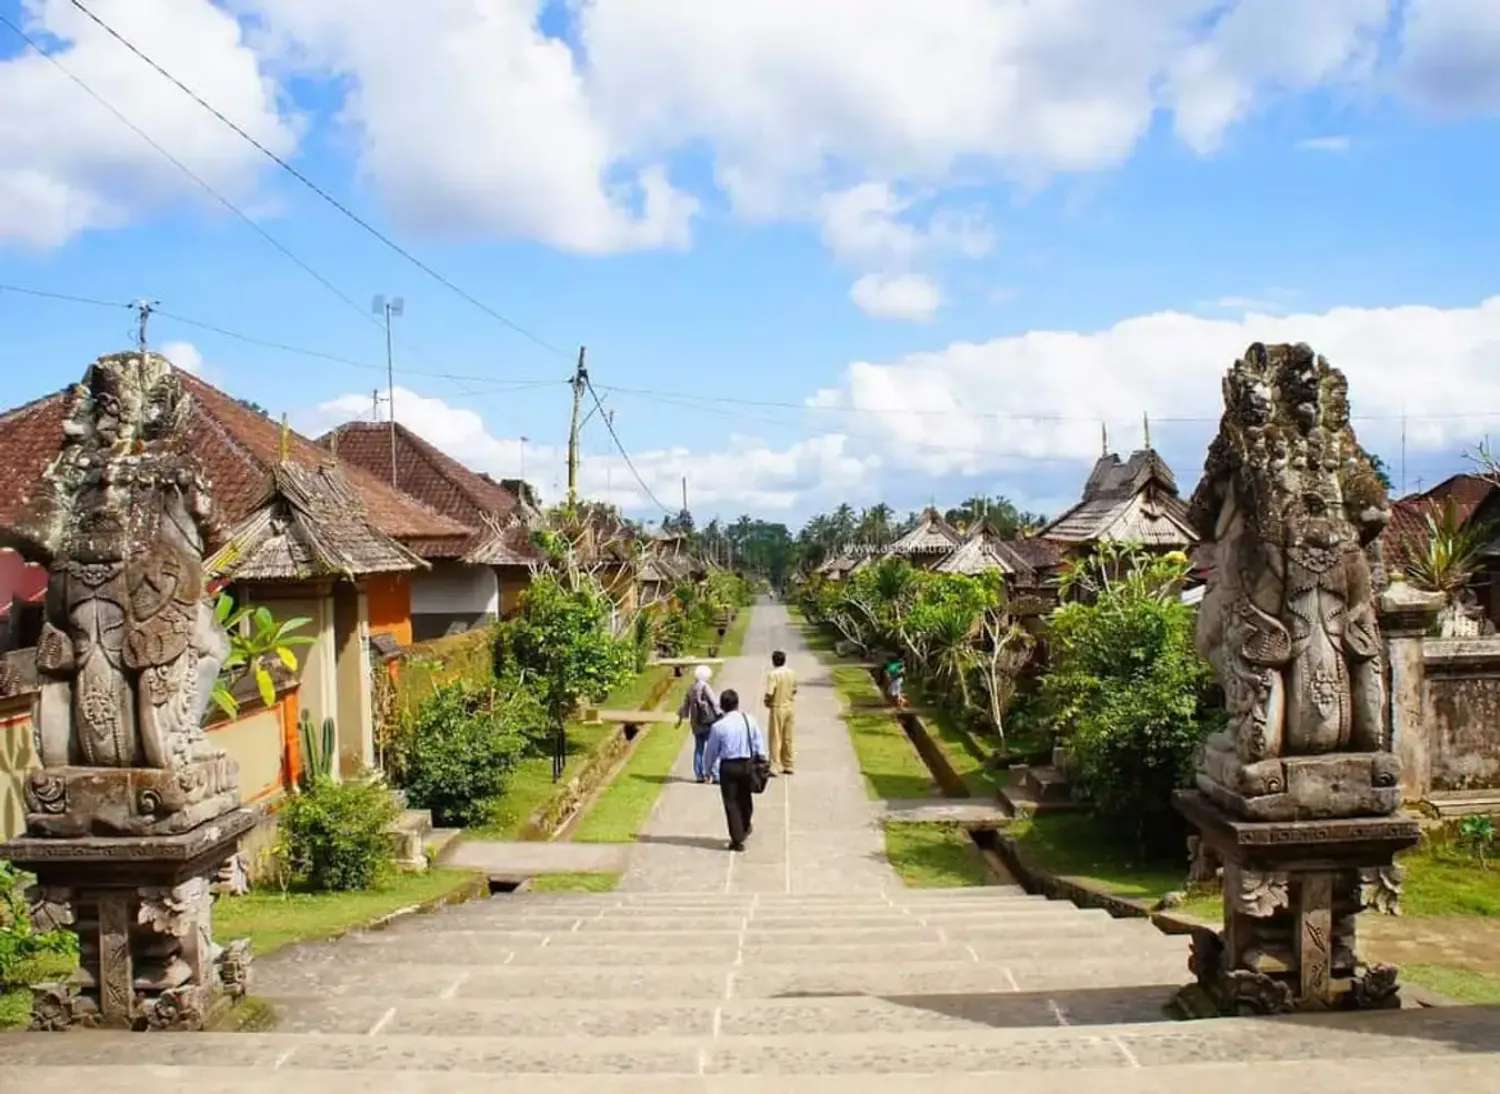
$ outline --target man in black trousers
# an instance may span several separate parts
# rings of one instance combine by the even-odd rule
[[[720,788],[730,840],[728,850],[735,852],[744,852],[746,838],[751,833],[753,812],[752,759],[767,755],[760,727],[748,713],[739,710],[739,696],[734,689],[726,689],[719,697],[722,716],[711,728],[705,750],[704,766],[711,771],[718,762]]]

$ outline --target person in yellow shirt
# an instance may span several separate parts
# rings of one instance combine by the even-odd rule
[[[786,654],[778,649],[772,655],[772,669],[767,678],[764,702],[769,711],[769,758],[773,774],[793,774],[794,758],[793,738],[794,730],[794,703],[797,687],[795,673],[786,664]]]

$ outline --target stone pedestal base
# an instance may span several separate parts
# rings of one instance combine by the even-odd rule
[[[240,837],[254,825],[254,812],[239,807],[187,832],[164,836],[55,838],[27,836],[0,845],[0,855],[39,878],[32,896],[32,918],[42,927],[66,927],[79,935],[81,967],[69,981],[35,988],[32,1024],[36,1029],[63,1029],[76,1024],[141,1029],[201,1029],[220,1002],[242,996],[248,988],[250,955],[247,941],[219,947],[212,940],[210,886],[226,861],[235,854]]]
[[[39,770],[29,776],[25,785],[28,834],[62,837],[171,834],[187,832],[239,806],[238,764],[228,756],[216,755],[185,763],[173,769],[137,768],[62,767]]]
[[[1400,762],[1389,752],[1346,753],[1272,758],[1248,765],[1242,762],[1230,744],[1213,738],[1204,750],[1203,765],[1196,778],[1198,789],[1220,807],[1233,814],[1255,821],[1291,821],[1326,818],[1385,816],[1394,813],[1401,803]]]
[[[1359,959],[1355,923],[1361,910],[1394,911],[1401,884],[1393,855],[1416,844],[1419,834],[1417,819],[1403,815],[1314,821],[1247,821],[1236,818],[1196,791],[1181,791],[1173,798],[1176,809],[1198,830],[1202,843],[1224,866],[1224,929],[1217,933],[1206,927],[1194,932],[1190,967],[1198,982],[1178,994],[1177,1007],[1186,1017],[1399,1006],[1397,971],[1393,966],[1368,966]]]

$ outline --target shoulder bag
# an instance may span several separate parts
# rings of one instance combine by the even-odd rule
[[[742,717],[746,734],[746,742],[751,752],[750,775],[752,793],[759,794],[764,792],[768,785],[771,777],[771,766],[769,758],[756,753],[747,715],[742,712]]]

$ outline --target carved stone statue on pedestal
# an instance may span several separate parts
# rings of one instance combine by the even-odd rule
[[[147,352],[101,357],[75,388],[62,449],[46,475],[52,494],[41,539],[51,556],[45,621],[37,652],[41,691],[36,743],[42,767],[26,781],[27,835],[0,848],[1,856],[38,875],[35,917],[79,933],[83,963],[72,984],[51,986],[38,996],[34,1024],[52,1029],[76,1021],[159,1027],[200,1025],[212,1000],[226,988],[219,969],[225,954],[211,943],[209,882],[254,819],[240,805],[237,764],[208,741],[200,725],[229,644],[205,600],[202,558],[208,503],[207,489],[186,449],[187,398],[166,359]],[[233,954],[240,989],[247,955],[242,947]]]
[[[1365,970],[1354,949],[1354,917],[1364,906],[1362,892],[1398,892],[1391,856],[1416,840],[1416,822],[1394,815],[1401,804],[1399,763],[1387,740],[1380,636],[1368,549],[1389,517],[1385,491],[1350,425],[1346,378],[1305,345],[1254,345],[1233,365],[1224,382],[1225,413],[1190,508],[1197,529],[1214,547],[1212,568],[1198,620],[1198,645],[1222,682],[1230,725],[1206,743],[1196,780],[1198,791],[1180,794],[1177,805],[1224,864],[1225,931],[1195,940],[1194,970],[1219,1011],[1282,1010],[1395,999],[1394,970]]]

